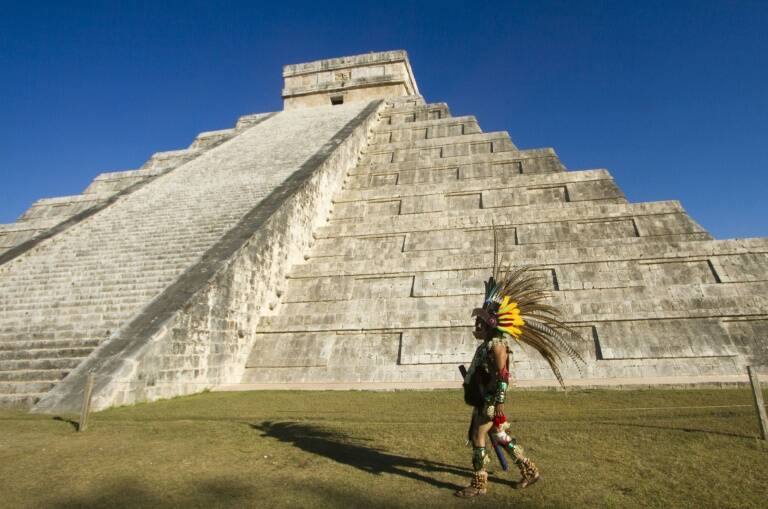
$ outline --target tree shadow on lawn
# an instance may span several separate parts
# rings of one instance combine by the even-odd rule
[[[309,424],[296,422],[275,422],[267,421],[260,424],[250,424],[251,428],[262,432],[263,436],[273,438],[283,442],[290,443],[303,450],[356,468],[371,474],[393,474],[429,484],[438,488],[454,490],[462,487],[415,471],[430,473],[445,473],[458,475],[467,478],[473,473],[470,469],[457,467],[443,463],[397,455],[357,443],[357,439],[343,433],[323,429]],[[498,479],[502,484],[515,485],[510,480]]]

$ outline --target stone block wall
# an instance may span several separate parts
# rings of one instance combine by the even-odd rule
[[[406,52],[399,50],[336,58],[283,66],[284,87],[282,93],[285,110],[381,99],[386,97],[409,96],[418,95],[418,88]]]
[[[768,313],[768,239],[717,241],[687,215],[678,202],[629,203],[607,170],[566,171],[552,149],[519,150],[505,133],[482,133],[474,117],[451,117],[446,105],[399,100],[385,109],[362,159],[351,172],[305,261],[293,266],[279,306],[261,318],[246,372],[239,387],[348,387],[445,386],[458,381],[457,364],[469,362],[477,342],[472,339],[470,310],[479,303],[492,261],[492,227],[497,228],[505,261],[536,266],[551,294],[583,339],[577,346],[588,363],[585,374],[567,365],[564,372],[572,383],[589,385],[724,380],[743,377],[743,363],[768,361],[763,333]],[[555,384],[547,364],[526,347],[515,347],[515,374],[520,384]]]

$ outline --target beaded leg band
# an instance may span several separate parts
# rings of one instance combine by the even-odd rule
[[[462,498],[470,498],[487,494],[488,477],[488,473],[484,470],[474,472],[470,485],[456,492],[455,496]]]
[[[516,462],[521,474],[521,478],[514,487],[518,489],[522,489],[533,484],[539,480],[540,474],[535,464],[529,458],[524,458]]]
[[[463,498],[469,498],[487,494],[488,475],[485,470],[485,466],[489,461],[485,447],[474,447],[472,460],[474,473],[470,485],[456,492],[455,496]]]
[[[530,459],[526,457],[523,448],[520,446],[512,439],[506,446],[507,451],[509,452],[519,469],[521,474],[521,478],[514,487],[521,489],[526,487],[534,483],[539,480],[540,474],[535,464]]]

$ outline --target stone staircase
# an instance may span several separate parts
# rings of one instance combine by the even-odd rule
[[[234,128],[200,133],[189,147],[185,149],[155,153],[140,169],[102,173],[79,195],[39,199],[12,224],[0,224],[0,264],[19,254],[8,252],[14,249],[23,252],[19,247],[25,244],[31,247],[36,239],[56,234],[103,208],[119,197],[130,193],[154,179],[194,159],[264,119],[271,113],[247,115],[239,118]]]
[[[244,118],[236,129],[198,138],[186,154],[154,157],[144,170],[98,177],[83,196],[105,196],[123,191],[143,179],[148,181],[108,205],[79,220],[39,243],[33,243],[0,266],[0,406],[32,406],[139,312],[146,311],[186,271],[214,249],[223,236],[332,137],[366,105],[359,103],[348,106],[307,109],[259,117],[255,123]],[[27,216],[32,217],[51,202],[38,203]]]
[[[303,263],[292,267],[278,306],[260,320],[257,338],[242,381],[243,387],[361,386],[392,383],[420,383],[427,387],[458,379],[457,363],[468,363],[474,350],[469,311],[479,303],[492,260],[492,225],[499,229],[505,261],[537,266],[569,320],[585,337],[580,349],[589,366],[583,375],[568,366],[565,372],[570,379],[584,376],[598,385],[603,378],[726,377],[741,374],[744,358],[768,359],[764,338],[768,333],[768,239],[716,241],[687,215],[678,202],[629,203],[606,170],[566,171],[552,149],[519,150],[504,132],[482,133],[474,116],[452,117],[446,104],[425,104],[419,97],[393,100],[381,114],[364,154],[336,197],[327,224],[315,233],[316,242]],[[515,349],[517,379],[555,383],[546,365],[526,348]]]

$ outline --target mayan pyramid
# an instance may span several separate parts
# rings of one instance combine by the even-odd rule
[[[187,149],[157,153],[138,170],[100,174],[81,195],[39,200],[13,224],[0,226],[0,404],[51,412],[77,410],[88,374],[95,376],[94,409],[191,393],[211,388],[373,388],[458,386],[457,364],[468,362],[476,345],[471,335],[470,310],[478,304],[492,261],[492,226],[498,231],[505,261],[535,266],[583,340],[578,346],[587,363],[586,373],[565,369],[566,382],[578,385],[726,382],[743,380],[745,364],[768,361],[768,239],[714,240],[674,201],[629,204],[607,170],[568,171],[551,148],[519,149],[505,132],[483,132],[473,116],[452,117],[445,103],[427,103],[420,94],[405,51],[391,51],[285,66],[284,111],[243,116],[233,128],[200,134]],[[525,349],[515,347],[514,375],[520,385],[554,385],[547,364]]]

